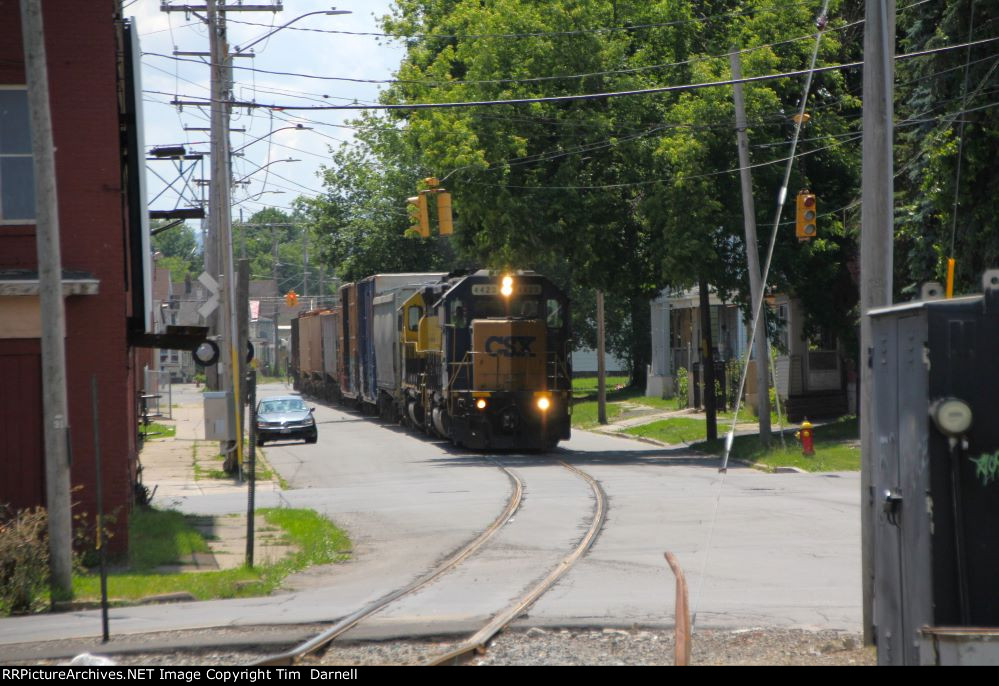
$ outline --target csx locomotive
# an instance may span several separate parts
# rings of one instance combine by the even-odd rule
[[[550,449],[570,435],[571,391],[571,354],[569,304],[565,295],[548,279],[532,271],[500,272],[481,270],[475,272],[396,274],[380,274],[340,287],[339,306],[302,313],[293,323],[291,365],[297,388],[307,395],[352,403],[472,449]]]

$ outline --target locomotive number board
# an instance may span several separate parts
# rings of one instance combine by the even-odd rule
[[[472,294],[478,296],[491,296],[500,295],[500,286],[492,284],[476,284],[472,286]],[[539,284],[516,284],[513,289],[516,295],[540,295],[543,287]]]

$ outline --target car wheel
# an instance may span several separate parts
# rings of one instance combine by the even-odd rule
[[[316,434],[306,437],[305,442],[308,444],[313,444],[317,443],[318,438],[318,434]]]

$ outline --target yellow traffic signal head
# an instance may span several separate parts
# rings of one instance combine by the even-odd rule
[[[451,203],[451,194],[445,191],[437,192],[437,206],[439,229],[439,233],[441,236],[453,234],[453,229]]]
[[[816,196],[807,190],[801,190],[797,196],[796,229],[796,235],[799,241],[804,241],[813,238],[817,235],[816,225],[817,215],[817,209]]]
[[[418,235],[425,238],[430,236],[429,213],[426,193],[421,193],[417,196],[407,198],[407,208],[410,218],[415,224],[407,231],[407,235]]]

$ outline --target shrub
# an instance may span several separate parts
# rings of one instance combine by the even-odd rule
[[[677,368],[676,381],[676,405],[677,409],[681,409],[687,407],[688,399],[688,382],[689,384],[688,370],[683,367]]]
[[[6,516],[0,524],[0,609],[4,614],[29,612],[37,599],[47,586],[49,574],[49,555],[47,533],[47,514],[44,508],[38,507],[30,510],[22,510],[11,516]]]

